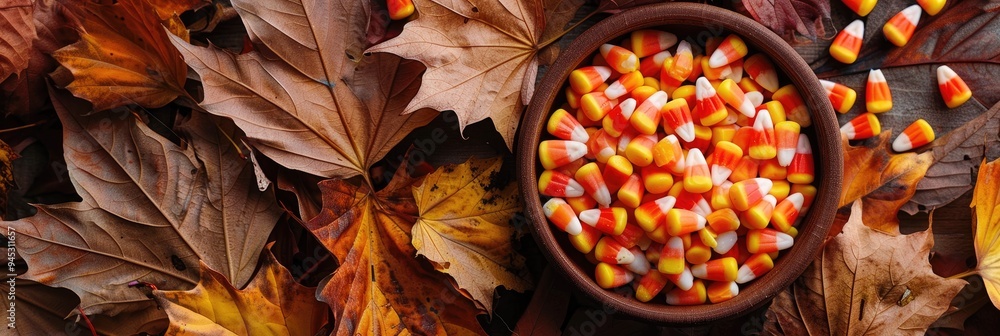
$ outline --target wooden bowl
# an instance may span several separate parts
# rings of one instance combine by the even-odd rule
[[[605,312],[611,310],[638,319],[667,324],[696,324],[740,316],[763,305],[792,283],[811,262],[820,250],[822,241],[829,231],[841,191],[842,161],[839,127],[830,103],[816,76],[802,58],[784,41],[762,25],[737,13],[707,5],[692,3],[666,3],[639,7],[619,13],[601,21],[574,40],[547,71],[535,92],[521,125],[521,133],[517,151],[519,182],[534,237],[555,268],[574,286],[604,305]],[[537,159],[537,147],[541,140],[550,137],[542,132],[551,112],[565,101],[563,92],[570,72],[590,60],[600,45],[620,38],[635,30],[656,27],[675,33],[679,39],[689,36],[702,45],[707,37],[737,33],[754,50],[767,54],[781,74],[784,83],[790,80],[798,89],[811,114],[813,125],[802,131],[810,136],[815,162],[817,195],[803,222],[793,247],[782,254],[771,271],[741,288],[740,294],[731,300],[720,303],[694,306],[668,306],[663,300],[663,293],[646,304],[636,300],[631,290],[617,291],[599,288],[594,279],[594,265],[570,245],[564,232],[552,229],[542,211],[542,200],[538,190],[537,179],[542,169]]]

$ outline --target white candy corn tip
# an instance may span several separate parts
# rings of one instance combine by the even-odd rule
[[[632,252],[626,249],[620,249],[617,254],[615,259],[618,264],[629,264],[635,261],[636,259]]]
[[[662,31],[654,31],[657,36],[658,44],[663,48],[667,48],[671,47],[677,43],[677,37],[673,33]]]
[[[821,78],[820,83],[823,88],[824,88],[827,93],[827,94],[831,93],[836,85],[836,83],[826,80],[822,80]]]
[[[677,45],[676,54],[681,55],[679,54],[686,53],[690,54],[692,53],[692,49],[690,43],[685,40],[681,40]]]
[[[668,94],[663,91],[658,91],[651,95],[644,101],[642,105],[650,104],[654,106],[658,110],[666,104],[668,100]]]
[[[849,122],[840,127],[840,131],[850,140],[854,140],[857,134],[854,126],[853,123]]]
[[[763,197],[761,201],[764,202],[770,203],[772,207],[776,206],[777,202],[776,198],[772,195],[768,194]]]
[[[607,57],[607,56],[612,49],[617,46],[611,44],[603,44],[599,49],[602,56]]]
[[[717,235],[716,240],[717,245],[713,249],[716,253],[720,254],[724,254],[729,252],[736,244],[738,240],[738,234],[734,231],[728,231]]]
[[[590,135],[582,125],[576,125],[571,132],[570,136],[570,140],[586,144],[587,141],[589,141]]]
[[[688,122],[674,129],[674,133],[686,142],[690,142],[694,141],[696,136],[695,133],[695,128],[693,122]]]
[[[732,79],[738,83],[738,82],[742,80],[744,72],[744,67],[740,64],[730,64],[730,68],[732,72],[730,75],[724,76],[727,78],[721,78],[723,79],[730,78],[728,79]]]
[[[886,82],[884,75],[880,69],[872,69],[869,74],[868,81],[872,83],[875,83]]]
[[[612,73],[612,69],[610,67],[606,66],[593,66],[596,72],[600,75],[602,79],[606,81],[610,77]]]
[[[720,49],[716,49],[711,56],[709,60],[709,66],[713,68],[718,68],[723,66],[729,64],[729,61],[724,51]]]
[[[859,19],[852,22],[846,27],[843,30],[843,32],[860,39],[863,38],[864,32],[864,22]]]
[[[700,230],[704,228],[707,222],[707,219],[702,215],[695,212],[697,214],[696,218],[697,218],[696,224],[697,222],[696,229]],[[694,212],[693,209],[692,212]]]
[[[589,209],[587,210],[581,211],[578,215],[580,221],[590,226],[594,227],[600,218],[601,210],[599,209]]]
[[[595,157],[599,159],[601,161],[605,161],[612,156],[616,154],[616,148],[606,147],[602,149],[597,153],[595,153]]]
[[[626,94],[627,91],[623,84],[617,81],[616,81],[606,88],[604,92],[606,96],[610,99],[616,99]]]
[[[789,166],[793,159],[795,154],[796,150],[792,148],[782,148],[777,150],[777,155],[776,155],[778,162],[780,166],[785,167]]]
[[[775,238],[775,243],[778,250],[784,250],[790,248],[794,243],[794,238],[786,233],[777,232]]]
[[[691,271],[689,267],[685,267],[684,271],[676,277],[676,281],[674,283],[678,288],[684,291],[690,290],[693,286],[694,282],[694,278]],[[668,302],[669,304],[670,296],[667,296]],[[671,304],[678,304],[675,302]]]
[[[766,109],[762,109],[757,112],[753,127],[757,131],[763,131],[767,129],[773,129],[773,123],[769,111]]]
[[[569,157],[569,161],[573,161],[583,157],[588,153],[588,149],[585,143],[577,141],[564,141],[567,156]]]
[[[739,111],[745,116],[749,117],[753,116],[756,112],[755,107],[761,104],[755,104],[751,101],[749,96],[745,94],[744,99],[739,108]],[[761,99],[763,98],[761,95]]]
[[[725,181],[726,181],[731,174],[733,169],[724,166],[713,164],[711,168],[712,181],[714,186],[719,186]]]
[[[707,165],[706,159],[700,149],[696,148],[691,148],[688,152],[686,164],[690,166]]]
[[[632,272],[641,275],[646,275],[649,271],[651,267],[650,262],[643,257],[636,257],[632,262],[628,263],[625,267]],[[645,254],[636,246],[629,250],[633,256],[644,256]]]
[[[789,202],[793,205],[793,208],[797,211],[801,211],[802,208],[804,204],[804,196],[800,193],[794,193],[794,194],[787,196],[782,202],[788,201]]]
[[[658,53],[653,55],[653,60],[655,64],[662,64],[668,58],[672,57],[672,54],[668,51],[662,51]]]
[[[922,12],[922,8],[918,4],[914,4],[902,10],[901,12],[906,19],[915,26],[918,25],[919,20]]]
[[[703,264],[696,264],[698,265],[693,265],[690,267],[691,273],[694,277],[704,279],[707,275],[707,265]]]
[[[565,188],[565,197],[576,197],[583,196],[585,191],[580,183],[571,178],[570,177]]]
[[[708,201],[703,198],[702,197],[699,201],[695,202],[690,210],[703,217],[707,217],[713,211]]]
[[[716,91],[709,80],[703,76],[696,80],[696,100],[702,100],[710,97],[716,95]]]
[[[756,277],[756,273],[755,275],[748,265],[743,265],[738,269],[737,279],[734,281],[739,284],[743,284],[755,279]]]
[[[764,198],[765,200],[767,196],[771,196],[772,198],[774,196],[768,195],[769,191],[773,188],[773,181],[769,179],[765,178],[755,178],[753,179],[758,186],[760,194],[765,195]]]
[[[800,134],[798,140],[796,148],[796,154],[812,154],[812,149],[808,137],[804,134]]]
[[[672,196],[665,196],[654,201],[660,210],[665,213],[674,207],[676,203],[676,198]]]
[[[639,60],[637,56],[633,54],[632,54],[625,60],[621,62],[621,64],[622,68],[627,69],[637,69],[639,64]]]
[[[609,189],[606,185],[602,185],[595,192],[592,196],[598,203],[605,206],[609,206],[612,201]]]
[[[904,152],[913,149],[912,143],[909,137],[905,133],[901,133],[894,141],[892,145],[893,150],[897,152]]]
[[[562,204],[567,204],[563,199],[559,198],[550,198],[547,202],[543,204],[543,212],[546,217],[550,217]]]
[[[946,65],[943,65],[937,68],[937,76],[938,84],[941,85],[945,84],[954,78],[958,76],[956,72],[952,69]]]
[[[746,99],[749,100],[754,108],[763,104],[764,98],[763,94],[761,92],[753,91],[749,91],[751,92],[746,92],[745,95]]]

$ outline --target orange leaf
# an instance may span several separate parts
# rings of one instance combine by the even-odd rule
[[[457,290],[449,276],[436,271],[427,263],[416,258],[417,251],[411,244],[411,231],[417,215],[417,209],[411,191],[414,181],[405,174],[406,168],[400,168],[388,186],[376,192],[365,186],[358,187],[341,180],[326,180],[319,183],[323,196],[323,207],[319,214],[305,225],[341,263],[335,273],[320,283],[316,297],[330,305],[338,322],[331,334],[340,335],[450,334],[483,334],[476,317],[478,311],[471,300]]]
[[[533,93],[539,60],[536,55],[544,42],[541,38],[547,24],[541,0],[512,0],[468,2],[452,2],[436,0],[413,0],[418,14],[416,20],[408,22],[400,35],[370,48],[367,52],[385,52],[420,61],[427,67],[420,90],[405,109],[406,114],[425,107],[440,111],[455,110],[462,130],[469,124],[490,118],[509,148],[513,148],[513,141],[521,113]]]
[[[161,20],[167,20],[175,15],[179,15],[189,10],[194,10],[203,7],[212,3],[210,0],[143,0],[150,4],[155,10]]]
[[[200,281],[196,287],[187,291],[153,291],[157,301],[170,318],[170,325],[165,335],[222,335],[226,334],[247,335],[315,335],[326,322],[328,313],[327,307],[315,298],[313,289],[297,284],[289,271],[277,262],[271,252],[264,252],[262,265],[250,283],[243,289],[235,289],[224,275],[213,270],[204,263],[200,264]]]
[[[217,48],[195,47],[176,38],[172,38],[188,63],[200,76],[205,88],[205,98],[201,105],[211,113],[233,119],[257,149],[283,166],[328,178],[345,178],[365,174],[370,166],[380,159],[412,130],[429,122],[436,113],[426,109],[410,115],[399,115],[420,86],[419,75],[424,68],[417,63],[389,55],[368,57],[359,65],[350,59],[360,59],[360,47],[367,18],[367,1],[348,0],[328,1],[281,2],[280,8],[272,8],[269,4],[236,0],[232,3],[241,16],[256,46],[254,52],[238,56]]]
[[[831,241],[797,281],[790,287],[777,296],[767,314],[769,331],[776,334],[799,335],[898,335],[903,334],[920,335],[948,309],[953,297],[967,284],[964,280],[943,278],[934,274],[927,257],[934,243],[931,229],[907,235],[891,235],[870,229],[870,224],[862,222],[863,201],[855,201],[843,232]]]
[[[462,289],[469,291],[478,304],[488,312],[492,312],[495,287],[501,286],[519,292],[531,289],[531,281],[525,277],[524,258],[513,250],[511,240],[515,233],[511,224],[521,209],[520,195],[516,183],[500,185],[502,158],[498,157],[491,159],[472,159],[462,164],[443,167],[425,177],[421,184],[413,188],[413,196],[420,214],[412,230],[412,242],[418,253],[432,261],[436,269],[453,277]]]
[[[984,161],[980,167],[972,202],[970,206],[975,208],[974,231],[974,247],[978,261],[977,268],[985,283],[988,295],[995,306],[1000,307],[1000,159],[988,163]]]

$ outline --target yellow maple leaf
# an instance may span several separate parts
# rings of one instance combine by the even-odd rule
[[[1000,307],[1000,159],[989,163],[983,162],[979,170],[971,206],[975,208],[974,227],[974,246],[978,262],[977,269],[984,281],[989,297],[995,306]]]

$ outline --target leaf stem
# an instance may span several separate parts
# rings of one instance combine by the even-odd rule
[[[946,277],[949,279],[956,279],[965,278],[970,276],[979,274],[979,270],[975,268],[956,274]]]
[[[81,307],[77,307],[83,319],[86,323],[93,336],[98,336],[98,335],[93,325],[86,314],[84,312]]]
[[[0,133],[5,133],[33,127],[45,124],[49,122],[49,120],[44,120],[21,126],[10,128],[0,130]]]
[[[586,21],[594,15],[600,12],[600,10],[596,9],[585,16],[580,20],[575,23],[567,29],[549,39],[549,40],[544,41],[538,45],[537,49],[539,50],[546,47],[551,44],[563,37],[567,33],[575,29],[581,24]]]

